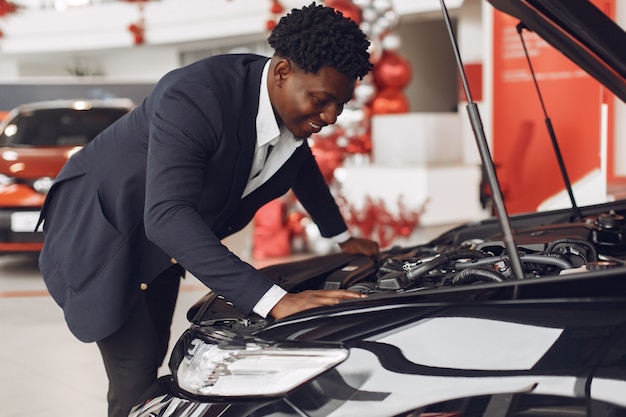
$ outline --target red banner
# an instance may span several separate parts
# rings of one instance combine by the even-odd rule
[[[510,213],[534,211],[541,202],[565,188],[552,145],[541,104],[516,26],[519,20],[494,10],[493,19],[493,155],[507,208]],[[575,182],[595,169],[600,168],[601,120],[601,103],[609,103],[609,126],[612,126],[612,100],[606,100],[610,95],[603,86],[566,57],[533,32],[525,29],[522,33],[548,115],[551,121],[571,181]],[[591,0],[595,5],[605,12],[614,10],[614,0]],[[612,149],[613,128],[609,128],[608,135],[609,156]],[[612,164],[608,163],[608,172],[612,173]]]

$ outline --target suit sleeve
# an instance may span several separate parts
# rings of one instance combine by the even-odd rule
[[[198,209],[200,197],[205,186],[205,166],[211,162],[223,135],[222,105],[205,86],[177,85],[164,91],[158,102],[151,126],[148,152],[145,215],[144,222],[147,237],[180,263],[187,270],[211,289],[233,303],[242,312],[249,313],[260,298],[274,284],[271,280],[228,250],[210,228],[210,219],[203,219]],[[230,179],[214,178],[218,185]]]
[[[348,229],[341,212],[321,172],[309,147],[305,143],[307,155],[298,172],[295,183],[292,188],[296,196],[318,227],[322,236],[327,237],[332,237],[344,232]]]

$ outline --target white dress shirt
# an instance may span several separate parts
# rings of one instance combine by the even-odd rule
[[[251,193],[273,176],[303,142],[302,140],[297,140],[289,130],[278,125],[269,97],[267,83],[270,61],[268,60],[263,71],[259,97],[259,106],[256,121],[257,141],[254,160],[247,186],[242,194],[242,198]],[[287,292],[277,285],[273,285],[254,307],[253,311],[263,317],[267,317],[270,311]],[[347,231],[331,239],[339,244],[351,237]],[[273,147],[272,151],[266,159],[267,150],[271,144]]]
[[[303,142],[302,140],[297,140],[289,130],[283,127],[279,127],[269,98],[269,94],[267,86],[267,79],[270,61],[268,61],[263,70],[262,80],[259,97],[259,106],[256,121],[257,140],[253,165],[251,171],[250,177],[242,195],[242,198],[246,196],[255,190],[273,176]],[[265,156],[270,145],[274,147],[266,161]]]

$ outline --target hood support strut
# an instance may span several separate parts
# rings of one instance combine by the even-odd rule
[[[470,121],[483,164],[492,193],[496,212],[513,273],[515,279],[523,279],[524,277],[521,261],[514,238],[513,233],[508,214],[505,207],[500,187],[498,182],[494,165],[484,132],[479,110],[476,104],[473,100],[470,92],[464,68],[460,55],[459,50],[452,28],[449,15],[445,5],[444,0],[440,0],[442,11],[457,63],[458,69],[468,103],[467,108]]]
[[[547,112],[531,61],[526,46],[522,33],[523,29],[528,29],[524,23],[520,21],[520,22],[516,27],[529,67],[542,109],[544,116],[546,125],[558,163],[564,183],[570,199],[574,213],[575,221],[579,222],[582,218],[581,212],[575,200],[570,180],[565,166],[557,139],[550,119]]]

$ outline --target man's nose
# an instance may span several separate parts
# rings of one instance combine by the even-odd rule
[[[340,113],[338,109],[340,108],[335,104],[330,104],[325,107],[325,108],[323,112],[321,113],[320,118],[326,123],[330,125],[336,123],[338,117]]]

